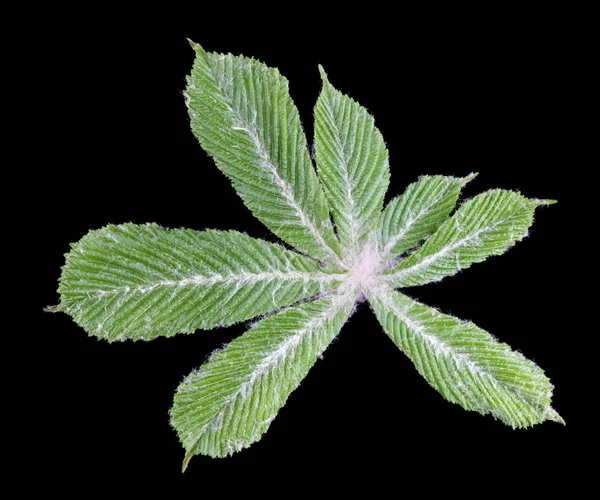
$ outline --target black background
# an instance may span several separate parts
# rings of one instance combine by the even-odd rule
[[[519,481],[546,483],[563,473],[577,426],[576,372],[569,368],[572,355],[563,287],[568,286],[567,271],[559,264],[563,258],[563,237],[573,198],[566,180],[565,141],[570,125],[570,55],[563,13],[543,8],[525,12],[426,12],[350,11],[337,18],[297,6],[271,21],[254,9],[230,7],[218,13],[180,11],[180,18],[167,21],[157,10],[124,17],[121,13],[81,13],[73,25],[52,11],[53,26],[30,49],[34,58],[27,73],[33,105],[39,113],[26,154],[41,154],[43,171],[34,178],[40,189],[34,201],[43,243],[35,248],[35,303],[29,314],[37,323],[28,337],[31,403],[36,417],[29,427],[29,470],[51,472],[51,483],[64,487],[73,478],[90,478],[86,484],[95,487],[128,477],[133,484],[206,486],[234,487],[239,477],[254,477],[247,487],[266,485],[275,477],[298,485],[322,476],[324,482],[359,482],[401,489],[418,471],[437,479],[420,484],[425,489],[449,473],[456,487],[476,476],[485,483],[504,477],[507,486]],[[332,84],[371,110],[390,150],[392,177],[388,200],[423,173],[461,176],[476,171],[480,175],[463,190],[466,198],[490,188],[518,189],[527,196],[558,199],[558,205],[538,209],[530,236],[501,257],[494,257],[440,283],[410,290],[411,296],[462,318],[470,319],[539,364],[555,384],[554,406],[569,424],[564,427],[550,421],[528,430],[517,430],[444,401],[421,377],[380,328],[368,306],[363,304],[277,417],[262,441],[226,460],[195,456],[184,476],[179,472],[184,453],[167,419],[173,393],[180,381],[215,349],[246,331],[245,325],[148,342],[110,344],[88,336],[64,314],[41,313],[42,306],[57,303],[56,283],[68,244],[109,223],[155,222],[167,227],[234,229],[270,239],[267,229],[251,215],[191,134],[182,92],[194,57],[186,36],[202,44],[206,50],[250,55],[278,68],[287,77],[310,143],[312,135],[312,110],[321,87],[317,64],[323,64]]]

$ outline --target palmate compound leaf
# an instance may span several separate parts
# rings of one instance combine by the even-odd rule
[[[191,333],[198,329],[208,329],[221,325],[228,325],[264,314],[337,286],[343,275],[325,274],[316,262],[276,245],[233,231],[197,231],[182,229],[167,230],[155,225],[122,224],[90,232],[71,249],[61,276],[59,290],[61,297],[59,309],[69,314],[91,334],[108,340],[141,339],[149,340],[157,336],[171,336],[177,333]]]
[[[327,297],[293,307],[262,320],[247,332],[229,344],[225,349],[215,352],[199,370],[190,374],[177,390],[171,413],[171,420],[186,451],[184,471],[191,457],[196,454],[223,457],[247,447],[260,439],[292,391],[296,389],[307,373],[338,333],[352,311],[356,295],[349,290],[345,293],[334,293]]]
[[[413,248],[422,240],[432,235],[445,220],[455,207],[461,188],[478,174],[472,174],[464,178],[460,178],[445,176],[423,176],[416,182],[409,185],[401,196],[397,196],[388,203],[379,220],[378,230],[379,246],[383,259],[401,254]]]
[[[417,250],[388,272],[388,280],[393,287],[406,287],[420,285],[440,280],[485,259],[490,256],[500,254],[526,236],[533,221],[534,210],[537,206],[554,203],[554,200],[531,200],[515,192],[500,190],[492,190],[483,193],[465,202],[455,214],[449,219]]]
[[[421,375],[448,400],[470,410],[492,415],[513,427],[527,427],[549,419],[564,423],[562,419],[550,406],[553,386],[537,365],[512,349],[506,344],[497,342],[486,332],[472,323],[440,313],[434,309],[414,301],[398,292],[383,288],[371,291],[367,296],[383,328],[395,343],[413,362]]]
[[[341,265],[341,250],[330,221],[327,203],[311,162],[304,133],[301,128],[298,112],[288,93],[288,82],[278,71],[255,60],[239,56],[206,53],[199,45],[192,43],[196,57],[186,90],[186,99],[193,131],[203,147],[214,159],[218,167],[230,178],[235,189],[255,216],[284,241],[302,252],[331,264]]]
[[[350,258],[359,254],[363,243],[371,237],[380,215],[390,176],[387,150],[381,134],[374,124],[374,120],[363,107],[353,100],[339,92],[330,84],[322,67],[320,67],[323,83],[323,88],[315,108],[315,150],[319,179],[323,184],[327,201],[330,207],[342,247]]]
[[[90,232],[70,251],[60,279],[61,302],[55,309],[66,312],[91,333],[108,340],[147,339],[242,321],[293,305],[261,321],[186,379],[178,389],[170,419],[186,449],[185,466],[194,453],[223,457],[258,441],[284,403],[347,320],[358,297],[367,297],[388,334],[415,364],[420,373],[448,399],[468,409],[491,414],[514,427],[525,427],[547,419],[563,421],[550,406],[552,386],[539,367],[472,324],[443,314],[395,292],[393,288],[433,282],[505,250],[527,234],[535,207],[552,201],[529,200],[516,193],[494,189],[465,202],[449,220],[462,185],[472,178],[424,176],[380,213],[389,176],[386,146],[365,109],[333,88],[324,77],[324,87],[316,109],[316,151],[319,179],[311,164],[295,106],[289,97],[286,80],[275,70],[248,58],[206,53],[194,43],[196,58],[186,93],[193,131],[255,215],[283,240],[318,261],[236,232],[169,230],[153,225],[124,224]],[[328,215],[330,207],[337,229],[336,235]],[[423,240],[423,246],[400,259]],[[315,301],[291,305],[314,296]]]

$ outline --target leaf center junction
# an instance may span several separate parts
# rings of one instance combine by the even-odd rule
[[[353,261],[350,268],[350,280],[355,287],[362,291],[371,288],[375,285],[376,277],[380,273],[381,263],[381,255],[373,245],[367,244]]]

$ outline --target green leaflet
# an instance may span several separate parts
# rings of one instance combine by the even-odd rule
[[[496,341],[486,332],[475,325],[441,313],[427,306],[420,304],[397,292],[389,290],[377,290],[369,293],[369,299],[382,326],[394,342],[413,362],[421,375],[448,400],[470,410],[492,415],[513,427],[527,427],[550,419],[565,423],[550,406],[553,386],[540,368],[519,353],[512,351],[508,345]]]
[[[123,224],[90,232],[71,249],[61,275],[59,291],[61,295],[60,310],[68,313],[91,334],[108,340],[141,339],[148,340],[160,335],[171,336],[177,333],[191,333],[200,328],[207,329],[222,325],[228,325],[267,313],[338,285],[342,276],[323,273],[315,262],[289,251],[278,245],[267,243],[236,232],[179,230],[167,230],[154,225]]]
[[[474,178],[478,174],[472,174],[464,178],[460,178],[440,176],[423,176],[416,182],[409,185],[403,194],[391,200],[381,215],[378,228],[379,245],[384,256],[394,256],[399,255],[415,247],[419,242],[428,237],[445,221],[450,213],[455,207],[462,186]]]
[[[381,211],[390,176],[387,150],[381,134],[374,124],[374,120],[363,107],[353,100],[339,92],[330,84],[322,67],[320,67],[323,83],[323,88],[315,108],[315,149],[319,178],[323,185],[341,243],[350,255],[355,256],[360,253],[361,246],[372,234]]]
[[[281,239],[310,256],[341,266],[341,250],[333,231],[325,198],[312,165],[296,107],[288,94],[288,82],[279,72],[255,60],[237,56],[207,53],[197,44],[191,43],[197,55],[189,78],[186,93],[192,129],[204,149],[214,158],[217,165],[231,180],[235,189],[253,214]]]
[[[439,228],[423,246],[403,260],[394,268],[388,272],[390,284],[395,287],[406,287],[420,285],[440,280],[485,259],[490,256],[502,254],[505,250],[526,236],[533,221],[534,209],[541,204],[552,203],[547,201],[531,200],[515,192],[500,190],[493,190],[481,194],[465,202],[456,213]]]
[[[261,321],[246,333],[229,344],[225,349],[215,352],[199,370],[190,374],[177,390],[171,412],[171,420],[186,451],[184,470],[190,458],[197,453],[217,457],[224,457],[249,446],[260,439],[292,391],[297,388],[313,365],[335,337],[351,312],[356,295],[336,294],[331,296],[291,308]]]

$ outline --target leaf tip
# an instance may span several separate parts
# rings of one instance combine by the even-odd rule
[[[60,308],[60,304],[58,304],[56,305],[48,306],[44,308],[43,309],[44,312],[56,313],[57,312],[62,312],[62,309]]]
[[[462,178],[462,184],[463,186],[472,180],[480,174],[477,172],[473,172],[470,174]]]
[[[205,53],[204,52],[204,50],[201,45],[195,42],[189,38],[186,38],[191,47],[197,52]]]
[[[541,206],[552,205],[557,203],[557,200],[549,199],[545,199],[541,200],[539,199],[534,199],[536,200],[532,200],[536,203],[536,206]]]
[[[181,472],[184,473],[186,470],[192,457],[193,457],[193,452],[192,454],[191,450],[187,450],[185,455],[182,466],[182,468]]]
[[[329,84],[329,80],[328,79],[327,74],[321,64],[319,64],[318,67],[320,74],[324,84]]]
[[[559,423],[563,425],[567,425],[564,419],[560,416],[556,410],[549,406],[546,411],[545,415],[547,420],[550,420]]]

